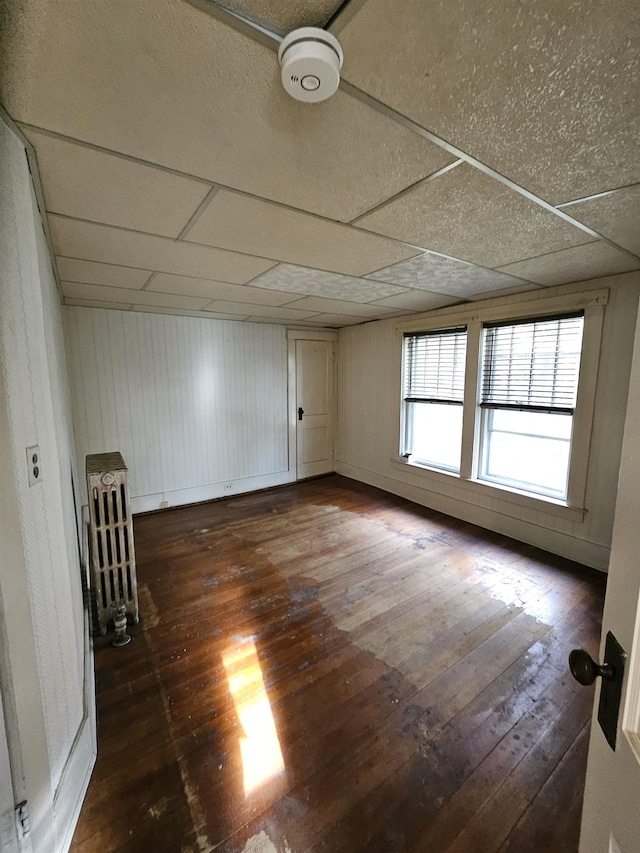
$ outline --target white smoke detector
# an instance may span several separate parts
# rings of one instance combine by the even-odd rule
[[[306,27],[295,30],[286,36],[279,46],[278,57],[281,67],[281,77],[284,88],[294,99],[306,102],[320,102],[330,97],[337,90],[340,80],[340,71],[343,61],[343,52],[340,44],[334,36],[322,29],[313,27]]]

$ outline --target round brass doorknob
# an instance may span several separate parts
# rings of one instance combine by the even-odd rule
[[[613,669],[610,664],[605,663],[602,665],[597,664],[591,657],[586,650],[580,648],[571,650],[569,657],[569,668],[574,678],[582,685],[590,685],[595,681],[596,677],[600,676],[608,680],[612,680],[614,676]]]

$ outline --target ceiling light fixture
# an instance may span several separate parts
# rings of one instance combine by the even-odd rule
[[[340,72],[343,62],[343,52],[340,44],[334,36],[322,29],[313,27],[306,27],[295,30],[285,37],[279,46],[278,57],[281,68],[281,77],[284,88],[294,99],[305,102],[319,102],[327,99],[336,91],[340,82]]]

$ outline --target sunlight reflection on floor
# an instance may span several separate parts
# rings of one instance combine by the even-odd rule
[[[244,735],[240,740],[240,746],[243,768],[244,791],[246,797],[264,783],[276,775],[284,771],[284,762],[269,700],[266,691],[255,644],[252,638],[238,640],[237,644],[222,658],[227,675],[229,688]]]

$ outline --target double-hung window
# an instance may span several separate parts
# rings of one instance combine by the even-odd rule
[[[467,332],[465,327],[409,335],[405,337],[404,406],[405,435],[404,440],[404,456],[415,462],[459,473],[461,448]]]
[[[501,500],[575,519],[583,519],[589,450],[604,311],[609,293],[605,289],[580,292],[507,303],[453,307],[422,319],[402,320],[397,327],[403,338],[403,381],[399,463],[415,467],[415,476],[425,479],[434,490],[440,485],[456,491],[452,478],[459,479],[462,499],[472,501],[475,495],[493,498],[499,488]]]
[[[483,360],[481,397],[482,421],[482,442],[479,478],[560,499],[566,499],[573,423],[577,394],[583,327],[583,312],[556,317],[484,324],[483,334]]]

